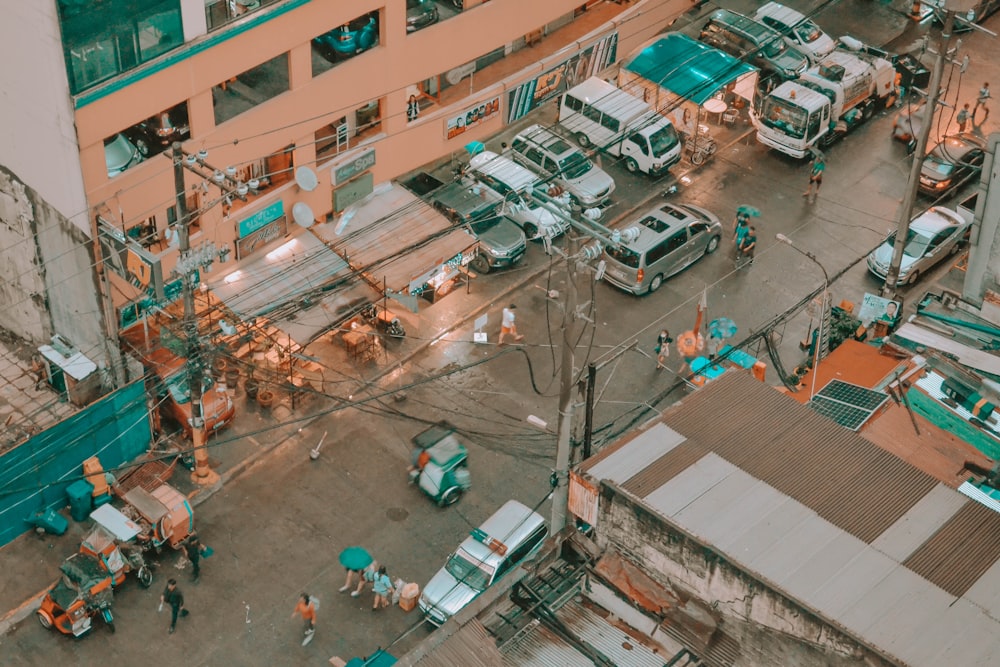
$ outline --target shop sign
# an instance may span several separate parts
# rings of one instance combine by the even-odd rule
[[[263,247],[272,241],[287,235],[287,220],[283,215],[282,217],[264,226],[247,236],[236,241],[236,247],[237,259],[241,260]]]
[[[370,148],[346,163],[333,167],[333,184],[336,185],[342,184],[359,174],[370,169],[376,165],[376,154],[374,148]]]
[[[591,46],[567,58],[535,79],[525,82],[508,93],[508,123],[513,122],[523,117],[546,101],[560,95],[580,83],[602,71],[615,62],[617,58],[618,32],[613,32]]]
[[[333,207],[335,212],[339,213],[344,211],[347,207],[364,198],[373,192],[374,183],[373,174],[369,172],[337,188],[333,192]]]
[[[467,109],[462,113],[446,121],[446,138],[451,139],[461,135],[470,128],[480,124],[497,116],[500,112],[500,97],[498,96]]]
[[[283,201],[279,200],[261,210],[238,222],[238,238],[244,238],[284,215],[283,205]]]
[[[162,300],[164,296],[162,270],[160,259],[146,250],[137,242],[129,238],[117,227],[98,217],[98,235],[104,267],[121,277],[136,288],[151,294],[158,300]]]
[[[178,278],[167,282],[163,286],[164,299],[156,299],[151,296],[147,296],[132,302],[122,307],[119,311],[119,328],[125,328],[138,321],[144,315],[153,313],[165,303],[172,303],[181,297],[183,289],[183,279]],[[190,277],[192,284],[200,284],[200,273],[196,271]]]

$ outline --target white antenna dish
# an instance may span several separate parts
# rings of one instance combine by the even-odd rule
[[[295,222],[304,228],[309,228],[314,224],[315,218],[312,210],[309,205],[303,202],[294,203],[292,210],[292,216]]]
[[[311,168],[304,166],[300,166],[295,171],[295,182],[301,189],[308,192],[315,190],[318,185],[318,178],[316,174]]]

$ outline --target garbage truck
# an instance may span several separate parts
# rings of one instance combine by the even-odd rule
[[[871,117],[880,108],[884,108],[895,102],[897,92],[895,68],[886,53],[865,45],[856,39],[845,36],[838,39],[838,48],[795,80],[782,83],[763,99],[757,121],[757,139],[765,145],[797,158],[808,156],[813,148],[827,146]]]

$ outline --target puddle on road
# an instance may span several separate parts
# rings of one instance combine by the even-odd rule
[[[393,507],[386,510],[386,516],[389,520],[397,522],[403,521],[407,518],[409,514],[407,510],[403,508],[397,507]]]

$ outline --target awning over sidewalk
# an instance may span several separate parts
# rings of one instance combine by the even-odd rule
[[[337,225],[320,225],[313,230],[341,256],[347,258],[352,268],[360,273],[377,289],[385,288],[392,293],[420,294],[426,284],[440,274],[452,271],[461,263],[467,262],[478,242],[463,229],[456,227],[434,208],[398,184],[377,187],[374,193],[346,211]]]
[[[684,34],[671,32],[649,42],[622,63],[619,84],[622,89],[628,90],[628,85],[636,75],[680,97],[701,105],[728,85],[756,72],[756,68],[704,43],[698,41]],[[750,96],[739,93],[748,99],[753,99],[752,88]]]
[[[255,260],[243,262],[240,268],[208,285],[226,306],[246,322],[264,316],[275,326],[283,330],[298,344],[306,345],[330,328],[346,320],[367,304],[377,301],[379,294],[352,272],[347,263],[310,232],[304,232]]]

